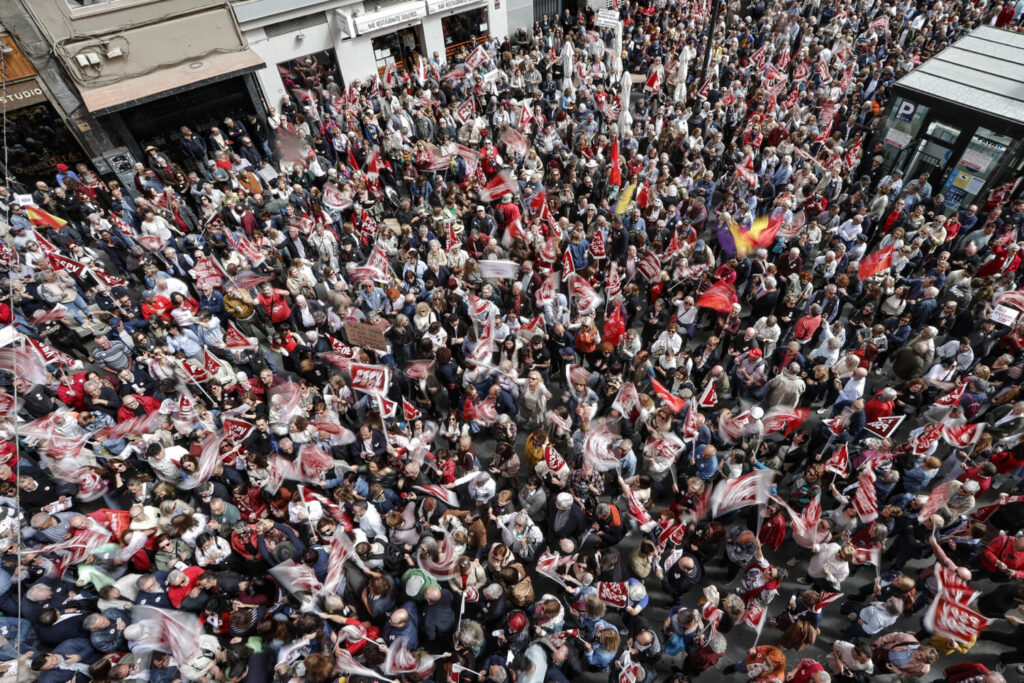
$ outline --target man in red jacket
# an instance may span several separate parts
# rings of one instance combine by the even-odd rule
[[[1024,535],[1015,536],[1001,535],[994,539],[986,546],[981,555],[982,566],[988,571],[993,581],[1004,582],[1013,579],[1024,580]]]

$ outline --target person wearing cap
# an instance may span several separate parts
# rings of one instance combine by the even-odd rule
[[[764,360],[762,349],[754,347],[736,356],[733,368],[733,379],[736,385],[740,397],[748,400],[757,401],[761,399],[767,389],[767,366]]]

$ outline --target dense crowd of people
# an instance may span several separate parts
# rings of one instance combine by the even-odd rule
[[[689,1],[618,4],[622,45],[588,13],[541,18],[530,30],[398,66],[345,86],[318,61],[295,66],[278,106],[179,135],[167,148],[148,147],[129,188],[80,165],[21,192],[1,187],[0,320],[9,327],[0,354],[4,443],[0,449],[0,665],[3,681],[430,681],[458,683],[564,683],[586,674],[632,683],[742,674],[756,683],[865,681],[872,677],[998,683],[1019,663],[1024,580],[1024,397],[1018,396],[1024,366],[1020,250],[1024,203],[1008,185],[975,204],[951,209],[926,174],[906,178],[888,166],[878,134],[892,83],[977,25],[1020,28],[1024,3],[721,3]]]

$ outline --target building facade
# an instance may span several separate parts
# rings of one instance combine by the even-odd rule
[[[117,176],[129,187],[135,162],[145,161],[145,147],[175,145],[174,137],[182,125],[202,130],[228,117],[261,110],[263,104],[251,72],[263,67],[263,60],[247,46],[228,0],[13,0],[0,6],[0,23],[8,30],[36,70],[44,92],[96,170],[106,176]]]
[[[943,195],[947,210],[956,210],[972,204],[984,204],[992,195],[1018,192],[1024,171],[1024,35],[985,26],[974,30],[896,82],[885,113],[886,124],[874,142],[881,143],[886,171],[900,170],[907,181],[926,175],[933,191]]]
[[[262,58],[266,66],[256,72],[255,76],[268,103],[274,107],[285,94],[295,97],[312,82],[325,86],[328,77],[342,88],[354,80],[364,81],[374,73],[382,74],[388,64],[413,69],[419,56],[444,62],[461,47],[481,42],[491,36],[503,37],[519,27],[530,28],[533,20],[533,0],[355,0],[247,0],[233,5],[239,25],[252,50]]]
[[[20,140],[33,139],[35,147],[13,149],[10,173],[25,186],[39,179],[53,181],[55,164],[87,161],[105,177],[116,177],[131,188],[136,163],[146,163],[148,146],[169,150],[178,144],[182,126],[204,132],[228,118],[239,119],[254,111],[262,120],[285,94],[299,99],[307,87],[344,87],[349,82],[383,72],[389,64],[412,69],[420,57],[445,61],[460,48],[533,25],[534,0],[139,0],[10,0],[0,5],[0,25],[7,30],[6,104],[9,127]],[[46,135],[28,136],[29,128],[54,132]]]

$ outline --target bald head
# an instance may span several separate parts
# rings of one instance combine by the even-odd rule
[[[442,592],[440,588],[436,586],[430,586],[424,593],[425,600],[430,604],[435,604],[441,600],[442,596]]]

